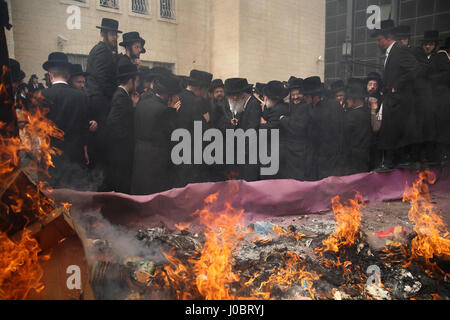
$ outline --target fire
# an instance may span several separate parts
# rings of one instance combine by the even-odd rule
[[[43,290],[44,286],[41,281],[43,274],[43,270],[40,265],[39,261],[43,259],[39,254],[41,250],[36,240],[30,237],[29,232],[24,232],[21,240],[15,243],[8,238],[5,233],[0,233],[0,300],[10,300],[25,299],[31,290],[38,292]]]
[[[417,259],[424,262],[430,268],[443,274],[445,273],[432,260],[436,258],[446,260],[450,260],[450,235],[444,222],[435,212],[435,206],[431,203],[431,199],[428,184],[434,184],[436,180],[436,176],[430,171],[420,172],[418,180],[410,187],[406,186],[404,194],[403,202],[410,201],[410,209],[408,214],[409,218],[415,225],[414,229],[417,235],[411,242],[411,254],[408,265],[411,264],[411,259]]]
[[[244,236],[240,229],[243,222],[243,211],[236,211],[228,202],[224,211],[216,213],[212,211],[211,206],[218,200],[218,193],[208,196],[205,202],[205,207],[193,214],[200,218],[200,223],[205,226],[204,236],[205,242],[198,257],[189,259],[188,264],[184,264],[173,256],[166,253],[164,253],[170,265],[165,269],[166,273],[166,284],[176,289],[176,294],[179,299],[190,299],[199,296],[207,300],[227,300],[236,299],[236,297],[231,291],[231,285],[239,281],[239,275],[233,272],[232,267],[233,251]]]
[[[329,236],[329,238],[321,242],[325,246],[322,248],[317,248],[315,252],[317,253],[321,253],[325,251],[331,251],[337,253],[343,248],[347,248],[354,244],[358,239],[362,216],[361,209],[365,204],[361,194],[357,193],[354,199],[342,204],[339,196],[332,199],[332,208],[336,218],[337,224],[335,228],[335,232]]]

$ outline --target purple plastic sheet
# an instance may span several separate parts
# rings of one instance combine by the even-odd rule
[[[331,209],[331,199],[337,195],[343,198],[353,198],[356,192],[360,192],[366,202],[392,201],[402,199],[406,184],[411,185],[418,177],[418,171],[406,170],[397,170],[391,173],[366,173],[343,177],[332,177],[316,182],[302,182],[291,180],[273,180],[253,182],[235,181],[212,183],[193,184],[181,189],[174,189],[163,193],[146,196],[132,196],[114,193],[86,193],[67,190],[54,190],[53,195],[56,201],[73,203],[73,209],[83,212],[100,210],[103,216],[114,224],[126,226],[135,229],[158,225],[162,222],[171,228],[176,223],[185,222],[198,223],[197,218],[191,214],[195,211],[204,207],[204,201],[209,195],[218,193],[218,199],[211,209],[213,212],[222,210],[227,202],[237,209],[244,209],[246,222],[251,222],[279,217],[296,216],[327,211]],[[437,176],[437,181],[431,188],[431,192],[446,193],[450,190],[450,168],[432,170]]]

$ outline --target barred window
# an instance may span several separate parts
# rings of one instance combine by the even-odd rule
[[[119,9],[119,0],[99,0],[100,6],[103,7],[114,9]]]
[[[160,0],[160,14],[161,18],[170,19],[175,19],[175,0]]]
[[[148,0],[132,0],[132,12],[142,14],[147,14],[149,13],[149,9]]]
[[[86,55],[76,54],[72,54],[68,53],[67,56],[70,63],[75,64],[79,64],[82,66],[83,70],[86,70],[87,66],[88,56]]]

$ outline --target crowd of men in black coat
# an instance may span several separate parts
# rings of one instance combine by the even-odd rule
[[[373,72],[364,79],[352,78],[326,86],[319,77],[299,78],[292,76],[287,82],[273,81],[251,85],[245,78],[215,79],[209,72],[192,70],[189,77],[176,76],[168,69],[157,67],[150,69],[140,65],[140,56],[145,50],[145,40],[136,32],[125,33],[119,45],[125,47],[125,54],[117,54],[118,21],[103,18],[100,28],[101,41],[90,51],[86,72],[78,65],[70,64],[65,53],[53,52],[42,66],[48,72],[49,88],[43,89],[33,78],[25,88],[21,83],[25,76],[17,61],[10,60],[17,108],[34,109],[26,95],[32,94],[51,111],[47,115],[65,134],[65,140],[53,142],[63,153],[55,158],[55,168],[51,169],[50,185],[81,190],[111,191],[141,195],[156,193],[194,183],[235,179],[254,181],[262,179],[294,179],[302,181],[314,181],[333,176],[340,176],[372,171],[388,172],[397,168],[419,169],[435,165],[448,165],[450,152],[450,85],[449,38],[441,47],[437,31],[426,32],[421,47],[409,48],[409,29],[404,26],[395,27],[392,21],[383,21],[380,29],[373,33],[378,45],[386,54],[383,76]],[[174,163],[172,156],[174,149],[173,134],[176,129],[185,129],[194,136],[199,121],[203,132],[212,128],[222,131],[258,129],[279,130],[279,169],[275,176],[263,176],[260,169],[267,165],[262,159],[252,160],[250,140],[245,141],[245,161],[228,163],[227,149],[217,155],[221,160],[210,164],[197,163],[193,152],[182,151],[182,158],[190,160],[183,163]],[[26,121],[19,117],[19,125]]]

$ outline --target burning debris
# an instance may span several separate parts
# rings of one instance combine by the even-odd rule
[[[138,231],[134,236],[141,251],[139,255],[114,259],[114,266],[104,273],[117,272],[118,278],[110,277],[97,288],[97,298],[103,296],[106,288],[110,289],[115,282],[115,289],[121,288],[119,296],[108,296],[108,298],[133,299],[274,299],[302,300],[307,299],[377,299],[381,300],[402,299],[448,299],[450,295],[448,260],[448,234],[442,221],[432,208],[426,182],[434,182],[427,179],[430,173],[423,173],[413,187],[406,189],[404,201],[411,201],[410,220],[415,223],[415,233],[408,233],[401,225],[373,233],[363,232],[361,226],[364,216],[362,211],[365,206],[362,195],[356,194],[355,198],[345,201],[337,197],[332,200],[332,206],[337,222],[316,219],[311,222],[285,226],[264,221],[246,226],[242,210],[236,210],[227,203],[224,210],[216,211],[213,204],[218,200],[218,193],[206,198],[204,208],[195,212],[204,228],[202,233],[190,233],[188,224],[177,224],[178,231],[162,227]],[[426,229],[421,221],[428,221]],[[115,244],[108,244],[109,249],[113,248]],[[377,238],[376,247],[372,239]],[[95,228],[90,230],[95,234]]]

